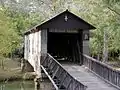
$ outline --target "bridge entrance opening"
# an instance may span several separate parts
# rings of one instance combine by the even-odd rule
[[[49,53],[55,58],[58,60],[65,61],[65,60],[67,61],[71,61],[77,63],[81,63],[80,59],[81,60],[80,52],[81,54],[82,52],[82,41],[80,33],[61,33],[49,32],[48,35],[48,46],[47,44],[48,48],[48,53]]]

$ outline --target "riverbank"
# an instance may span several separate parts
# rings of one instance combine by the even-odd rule
[[[18,80],[32,80],[36,77],[35,76],[34,72],[21,72],[20,64],[21,63],[16,60],[12,60],[7,58],[7,59],[4,60],[3,66],[0,67],[0,82],[4,82]]]
[[[12,81],[17,80],[33,80],[35,78],[35,74],[31,72],[22,73],[20,69],[12,70],[11,71],[9,70],[10,71],[0,69],[0,82]]]

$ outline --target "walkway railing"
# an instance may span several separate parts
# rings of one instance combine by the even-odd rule
[[[99,61],[89,56],[85,55],[83,55],[83,64],[96,74],[103,78],[104,80],[110,83],[120,89],[120,71],[114,69],[106,64]]]
[[[51,81],[54,86],[55,89],[58,90],[86,90],[87,87],[86,86],[82,84],[70,75],[62,66],[58,61],[54,59],[51,55],[48,54],[41,57],[41,64],[42,62],[41,67]]]

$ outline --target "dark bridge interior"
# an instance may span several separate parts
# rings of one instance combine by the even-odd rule
[[[80,33],[59,33],[49,32],[48,35],[48,53],[49,53],[55,58],[58,60],[65,60],[69,61],[67,60],[77,63],[82,63],[80,62],[81,58],[80,53],[82,53],[82,39]]]

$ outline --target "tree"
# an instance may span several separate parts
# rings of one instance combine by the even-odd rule
[[[0,55],[5,56],[9,55],[7,54],[10,53],[13,47],[17,47],[18,45],[19,40],[19,36],[15,33],[14,29],[11,28],[10,23],[10,22],[9,18],[5,15],[4,10],[5,9],[0,10]]]

